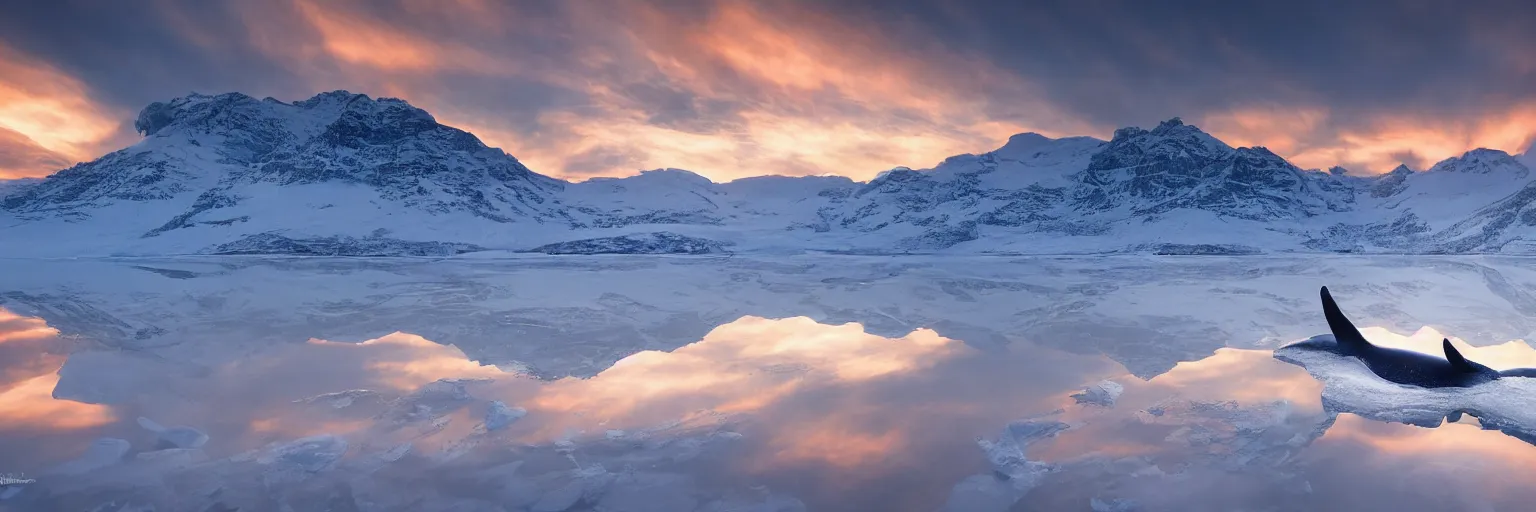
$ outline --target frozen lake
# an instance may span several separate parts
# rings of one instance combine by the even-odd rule
[[[1527,475],[1536,464],[1536,447],[1468,416],[1433,428],[1373,420],[1380,410],[1353,409],[1360,395],[1325,387],[1305,369],[1272,358],[1273,348],[1327,331],[1316,296],[1324,284],[1373,341],[1434,349],[1443,335],[1475,348],[1467,356],[1482,362],[1536,367],[1536,356],[1524,342],[1536,331],[1536,262],[1516,258],[1341,256],[971,258],[804,256],[774,258],[601,256],[486,259],[205,258],[150,260],[0,260],[0,470],[26,482],[0,486],[0,510],[162,510],[747,511],[844,510],[1524,510],[1536,497]],[[1513,396],[1516,406],[1536,406],[1536,397]]]

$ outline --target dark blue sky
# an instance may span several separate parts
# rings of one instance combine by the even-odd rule
[[[1114,128],[1180,116],[1235,145],[1264,145],[1306,167],[1347,166],[1358,172],[1383,172],[1402,161],[1419,168],[1479,145],[1520,153],[1536,132],[1536,2],[1405,2],[1054,1],[998,2],[849,0],[822,1],[634,0],[512,1],[159,1],[105,2],[61,0],[0,5],[0,175],[35,175],[133,143],[130,119],[144,104],[186,94],[234,91],[292,101],[333,89],[404,98],[514,154],[542,173],[566,177],[630,174],[641,168],[685,167],[719,180],[751,175],[836,173],[863,179],[892,166],[926,167],[953,153],[991,150],[1016,131],[1107,137]]]

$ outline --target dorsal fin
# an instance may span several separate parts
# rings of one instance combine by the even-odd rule
[[[1336,340],[1342,347],[1353,349],[1360,349],[1372,346],[1351,322],[1339,309],[1325,285],[1321,290],[1321,296],[1325,317],[1330,329]]]
[[[1460,371],[1469,372],[1475,371],[1475,367],[1455,348],[1447,338],[1443,338],[1443,349],[1446,358],[1452,367]]]

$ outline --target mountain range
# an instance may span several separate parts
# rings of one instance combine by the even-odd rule
[[[0,241],[0,257],[36,257],[240,254],[371,256],[444,256],[470,253],[525,252],[557,254],[640,253],[834,253],[1085,254],[1140,252],[1160,254],[1241,254],[1312,252],[1446,254],[1536,252],[1536,157],[1478,148],[1418,172],[1403,167],[1375,177],[1300,168],[1263,147],[1234,148],[1175,117],[1151,129],[1121,128],[1108,140],[1020,133],[992,152],[952,156],[931,169],[894,168],[865,183],[841,177],[758,177],[718,183],[683,169],[658,169],[625,178],[601,178],[575,183],[540,175],[505,153],[401,100],[335,91],[291,103],[239,94],[191,95],[146,106],[134,122],[143,139],[134,145],[37,180],[0,181]]]

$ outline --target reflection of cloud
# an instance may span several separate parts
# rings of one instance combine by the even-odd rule
[[[1529,470],[1536,465],[1536,452],[1525,442],[1497,431],[1483,430],[1472,424],[1448,423],[1436,428],[1428,428],[1372,421],[1352,414],[1341,414],[1336,422],[1304,458],[1317,472],[1336,472],[1342,467],[1355,474],[1383,474],[1391,487],[1424,485],[1436,490],[1433,494],[1451,493],[1471,502],[1496,502],[1497,506],[1482,506],[1487,510],[1512,510],[1525,508],[1525,503],[1511,503],[1530,499]],[[1467,504],[1436,507],[1422,503],[1418,506],[1441,509],[1469,509]],[[1347,492],[1361,492],[1351,485]]]
[[[504,377],[510,375],[494,366],[480,364],[471,360],[457,347],[435,343],[418,335],[396,332],[385,336],[356,343],[336,342],[314,339],[310,340],[310,344],[343,350],[356,350],[366,364],[367,371],[375,378],[398,391],[408,391],[430,382],[445,378],[489,378]]]
[[[791,465],[808,462],[819,462],[838,468],[849,469],[871,466],[875,463],[891,459],[910,442],[909,433],[895,426],[882,432],[875,432],[845,424],[837,417],[826,417],[822,420],[787,426],[775,432],[773,437],[766,445],[776,449],[767,460],[760,460],[750,465],[762,469],[777,465]]]
[[[54,336],[58,334],[57,330],[47,325],[45,321],[40,318],[22,316],[0,307],[0,343],[5,343],[11,341],[32,340]]]
[[[51,394],[59,379],[58,374],[45,374],[19,382],[0,392],[0,430],[28,429],[32,430],[41,429],[65,430],[95,427],[114,422],[115,418],[110,409],[106,406],[54,399]]]
[[[1434,428],[1427,428],[1395,423],[1378,422],[1347,413],[1341,415],[1335,425],[1318,441],[1324,443],[1340,443],[1349,442],[1366,444],[1375,451],[1394,456],[1453,456],[1500,461],[1512,466],[1529,467],[1536,463],[1536,451],[1523,441],[1496,431],[1488,431],[1468,423],[1450,423]]]
[[[59,333],[39,318],[21,316],[0,307],[0,431],[22,431],[74,430],[102,426],[115,420],[109,407],[54,399],[52,393],[59,379],[57,371],[64,362],[64,356],[47,353],[48,342]]]
[[[1179,362],[1170,370],[1147,381],[1125,377],[1116,381],[1125,386],[1125,391],[1111,408],[1078,406],[1068,399],[1063,421],[1084,421],[1087,425],[1064,432],[1032,449],[1033,454],[1046,461],[1073,460],[1083,456],[1108,457],[1162,456],[1185,457],[1190,446],[1170,445],[1165,432],[1142,436],[1146,418],[1135,419],[1136,412],[1150,408],[1168,408],[1172,410],[1154,418],[1168,425],[1216,430],[1231,429],[1226,423],[1257,419],[1274,423],[1255,425],[1262,428],[1275,428],[1294,418],[1321,417],[1323,410],[1321,399],[1322,385],[1301,369],[1276,361],[1270,351],[1223,348],[1200,360]],[[1204,414],[1225,410],[1211,417],[1193,414],[1190,404],[1204,404],[1192,409]],[[1128,423],[1109,421],[1117,416]]]
[[[1294,404],[1304,405],[1311,409],[1321,410],[1320,395],[1323,386],[1306,373],[1288,365],[1277,364],[1270,351],[1221,348],[1209,357],[1196,361],[1180,362],[1171,370],[1150,380],[1150,385],[1170,387],[1183,393],[1209,400],[1236,400],[1243,403],[1261,403],[1276,400],[1286,400]]]
[[[763,409],[786,397],[818,387],[855,384],[927,368],[957,353],[961,345],[924,328],[897,340],[866,333],[858,323],[829,326],[801,317],[779,320],[745,317],[717,328],[700,341],[669,352],[645,351],[627,357],[590,379],[567,378],[546,385],[525,406],[535,413],[578,414],[614,424],[657,422],[684,416],[699,409],[727,412],[749,412]]]
[[[462,434],[482,420],[487,399],[526,408],[530,414],[507,432],[518,440],[548,443],[574,430],[647,429],[676,422],[710,424],[734,414],[791,415],[792,421],[767,422],[760,435],[768,448],[759,466],[815,463],[843,469],[888,459],[890,452],[905,443],[910,431],[879,421],[887,404],[838,405],[835,412],[801,418],[801,406],[784,404],[826,392],[845,393],[863,390],[935,366],[963,350],[963,345],[924,328],[897,340],[867,333],[857,324],[829,326],[804,318],[776,320],[746,317],[716,328],[700,341],[670,352],[646,351],[628,356],[592,378],[540,382],[468,360],[462,350],[402,332],[354,343],[310,339],[309,343],[281,346],[217,368],[206,378],[176,386],[193,388],[184,402],[145,405],[141,413],[163,423],[195,425],[208,431],[223,446],[255,446],[270,441],[324,433],[357,436],[359,440],[393,435],[372,407],[404,407],[399,414],[410,413],[410,406],[389,405],[393,397],[410,394],[439,379],[491,379],[474,384],[471,401],[453,402],[465,408],[452,412],[447,429]],[[329,400],[306,401],[300,399],[355,389],[370,389],[382,392],[357,402],[373,404],[332,409]],[[454,437],[441,435],[432,440],[418,440],[419,449]],[[237,414],[227,404],[242,403]]]

